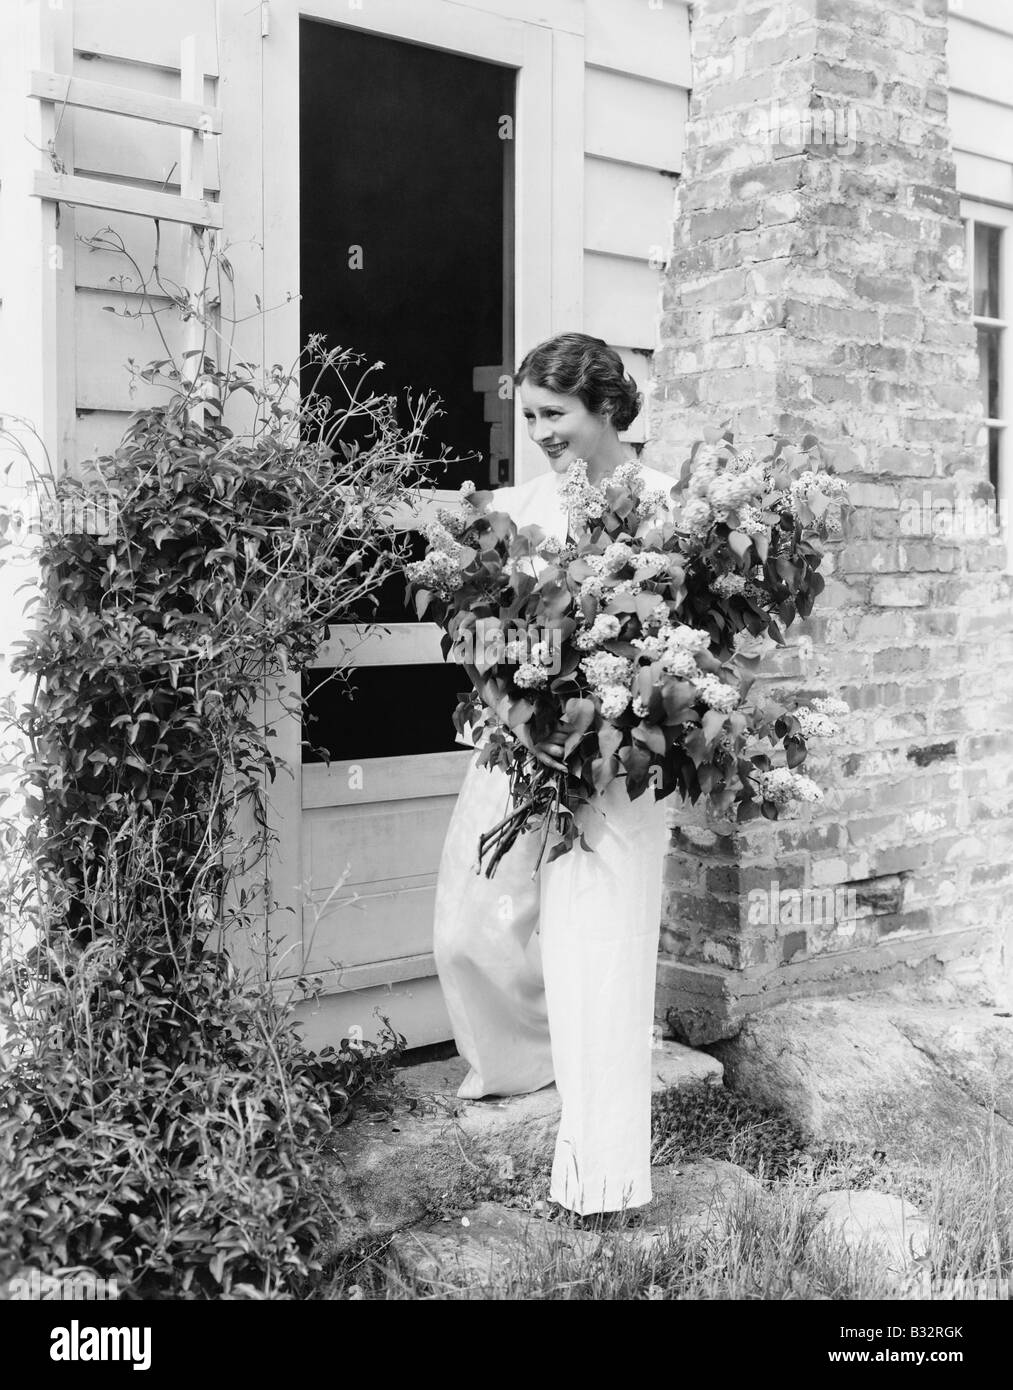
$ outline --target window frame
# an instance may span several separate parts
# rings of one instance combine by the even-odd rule
[[[967,279],[971,299],[972,321],[975,328],[990,328],[999,330],[999,392],[1000,416],[984,418],[985,431],[998,430],[999,446],[998,477],[996,505],[999,528],[1006,550],[1006,569],[1013,572],[1013,528],[1008,524],[1013,503],[1013,207],[972,199],[960,199],[960,214],[964,226]],[[975,313],[974,244],[975,227],[979,224],[1000,229],[999,256],[999,318],[992,318]],[[983,402],[983,410],[987,410],[987,402]]]

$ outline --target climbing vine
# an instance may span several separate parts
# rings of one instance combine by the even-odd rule
[[[404,405],[371,387],[373,367],[316,339],[290,373],[167,358],[139,372],[148,383],[166,387],[166,403],[137,412],[117,448],[93,461],[85,477],[50,484],[56,503],[37,527],[38,598],[14,664],[30,686],[28,701],[7,703],[7,720],[24,747],[19,770],[26,814],[2,828],[8,867],[0,1007],[0,1280],[27,1270],[82,1269],[116,1282],[125,1297],[287,1297],[311,1271],[320,1212],[313,1157],[366,1082],[384,1076],[405,1041],[388,1029],[388,1043],[308,1052],[269,982],[241,975],[228,948],[238,933],[262,933],[272,891],[266,868],[274,836],[268,809],[272,783],[287,771],[274,749],[276,730],[263,716],[266,691],[281,718],[301,715],[293,676],[310,664],[331,623],[361,621],[384,581],[402,568],[408,543],[396,524],[413,487],[428,476],[422,441],[437,407],[424,396]],[[337,394],[298,393],[308,365],[338,385]],[[60,525],[60,518],[102,515],[103,528]]]

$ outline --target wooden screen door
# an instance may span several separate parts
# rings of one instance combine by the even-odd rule
[[[415,499],[415,520],[450,495],[466,476],[482,485],[510,481],[511,419],[502,417],[494,383],[512,365],[515,346],[579,322],[580,202],[554,221],[553,92],[583,69],[581,46],[574,36],[447,0],[372,0],[359,10],[340,0],[275,0],[255,36],[242,0],[224,0],[243,29],[223,55],[223,101],[231,130],[246,115],[247,148],[223,153],[223,198],[233,210],[230,253],[240,282],[259,283],[265,314],[247,334],[246,354],[267,362],[291,363],[311,331],[387,364],[384,390],[434,388],[446,405],[430,439],[483,457],[444,469],[439,487]],[[303,973],[323,979],[323,996],[315,1008],[299,1006],[307,1040],[317,1046],[353,1032],[375,1038],[383,1014],[416,1046],[450,1036],[432,956],[434,878],[447,825],[471,753],[455,744],[451,715],[463,674],[442,660],[437,627],[412,621],[402,606],[403,585],[391,585],[382,597],[384,633],[335,628],[305,686],[314,720],[306,730],[278,719],[278,748],[296,774],[276,781],[271,794],[280,844],[271,879],[276,908],[269,923],[284,980]],[[352,700],[335,683],[317,688],[348,645],[356,647]],[[302,736],[329,751],[329,764],[301,748]]]

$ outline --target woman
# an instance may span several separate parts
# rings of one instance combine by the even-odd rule
[[[457,1095],[471,1098],[532,1092],[555,1080],[563,1104],[550,1185],[550,1199],[582,1215],[642,1206],[650,1201],[650,1116],[654,994],[661,905],[663,859],[668,839],[665,802],[656,802],[651,788],[631,803],[621,776],[578,815],[593,854],[577,847],[532,874],[540,836],[523,834],[501,862],[492,880],[477,872],[477,839],[510,809],[507,774],[472,764],[467,771],[445,841],[436,888],[434,955],[458,1049],[471,1067]],[[529,435],[549,460],[549,471],[523,485],[498,489],[495,503],[521,526],[535,522],[565,540],[568,521],[558,488],[572,462],[584,458],[590,483],[599,485],[635,452],[618,438],[640,411],[640,398],[617,353],[599,339],[568,332],[539,345],[525,357],[515,377]],[[673,480],[645,466],[648,485],[668,491]]]

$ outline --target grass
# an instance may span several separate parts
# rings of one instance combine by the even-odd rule
[[[808,1146],[787,1119],[720,1088],[707,1085],[667,1094],[654,1102],[653,1162],[686,1163],[703,1158],[728,1160],[751,1172],[761,1183],[742,1188],[720,1222],[703,1232],[670,1231],[666,1239],[649,1247],[620,1232],[607,1232],[588,1249],[573,1248],[564,1221],[544,1223],[540,1243],[518,1242],[484,1283],[451,1264],[424,1279],[385,1237],[334,1260],[310,1298],[333,1300],[792,1300],[891,1300],[924,1297],[948,1280],[948,1297],[982,1298],[993,1287],[1013,1284],[1013,1149],[991,1135],[953,1151],[934,1169],[848,1144]],[[871,1249],[850,1250],[818,1224],[817,1196],[841,1188],[878,1190],[913,1201],[932,1224],[929,1248],[912,1273],[891,1274]],[[504,1181],[477,1168],[438,1213],[450,1221],[476,1202],[490,1200],[534,1211],[547,1200],[548,1176],[543,1172],[516,1173]]]

